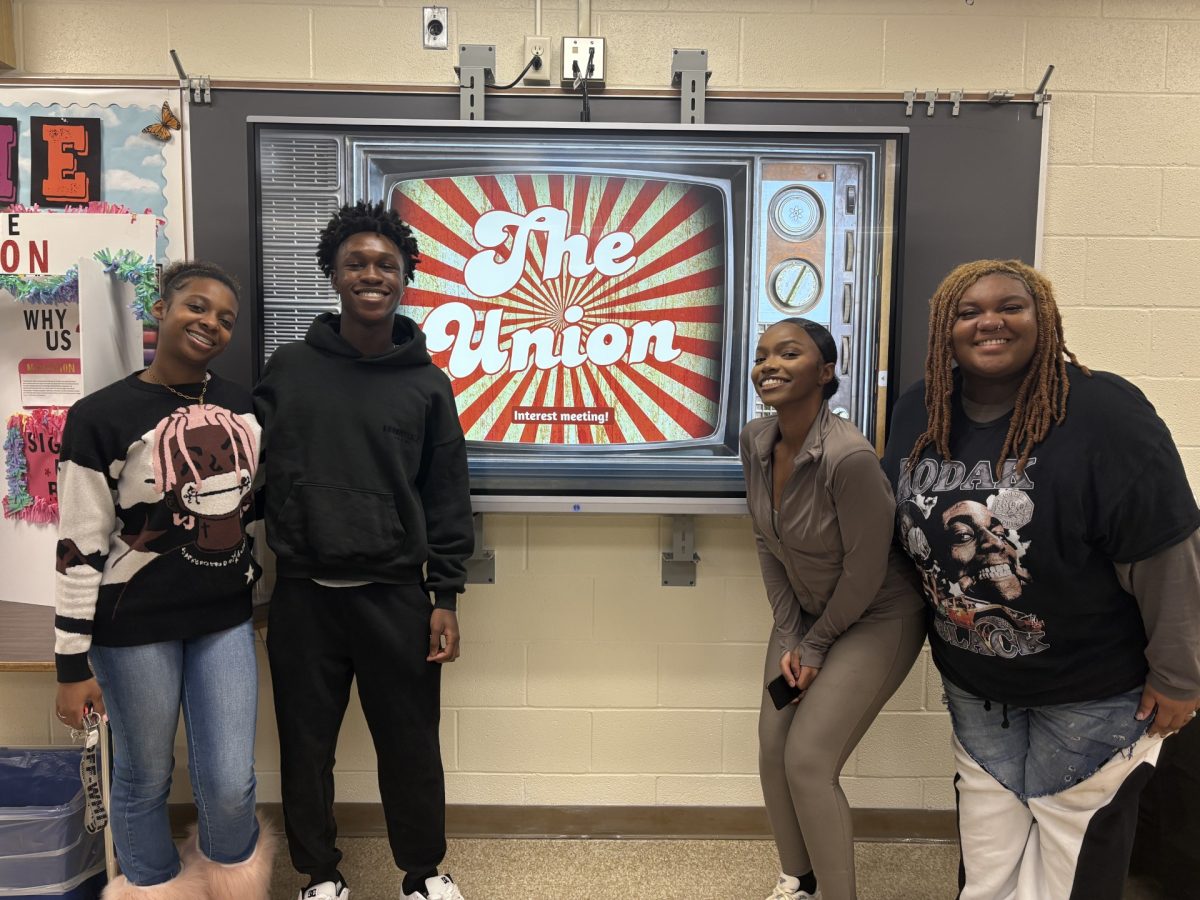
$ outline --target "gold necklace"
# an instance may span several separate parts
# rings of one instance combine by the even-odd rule
[[[161,381],[147,368],[145,373],[150,381],[165,388],[172,393],[181,398],[186,400],[203,404],[208,384],[212,374],[206,371],[199,396],[191,396],[183,393],[177,390],[173,387]]]

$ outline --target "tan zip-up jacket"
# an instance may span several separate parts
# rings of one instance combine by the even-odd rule
[[[895,505],[893,493],[873,448],[853,424],[833,414],[824,405],[795,459],[795,470],[783,489],[776,523],[772,505],[773,451],[780,435],[775,415],[750,421],[741,432],[740,449],[747,487],[747,501],[756,534],[760,564],[773,613],[779,654],[800,648],[802,664],[820,668],[832,643],[858,620],[902,618],[924,609],[911,564],[893,544]]]

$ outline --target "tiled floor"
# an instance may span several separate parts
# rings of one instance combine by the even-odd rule
[[[489,840],[452,840],[444,869],[455,876],[467,900],[754,900],[762,900],[769,894],[778,872],[773,843],[760,840]],[[932,843],[863,843],[856,846],[860,900],[954,900],[957,888],[957,851],[955,845]],[[340,841],[345,856],[343,871],[352,888],[353,900],[397,900],[401,877],[394,867],[385,841],[378,838],[351,838]],[[294,900],[302,881],[281,858],[275,875],[273,900]],[[1125,900],[1169,900],[1132,880],[1125,891]]]

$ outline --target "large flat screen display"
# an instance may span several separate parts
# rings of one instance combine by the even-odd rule
[[[469,447],[473,493],[479,497],[734,499],[743,495],[737,436],[748,419],[765,413],[747,380],[757,338],[768,325],[790,315],[814,319],[830,329],[838,345],[841,386],[830,404],[876,439],[888,364],[898,153],[897,137],[806,130],[632,129],[525,124],[509,128],[423,121],[396,123],[279,123],[257,127],[256,142],[264,355],[302,334],[314,312],[336,308],[336,297],[315,264],[316,234],[340,203],[363,199],[389,203],[415,231],[422,260],[401,309],[421,325],[434,360],[451,378]]]

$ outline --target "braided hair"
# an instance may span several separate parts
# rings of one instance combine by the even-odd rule
[[[392,241],[400,251],[405,263],[404,272],[406,283],[411,282],[420,259],[417,242],[410,227],[404,223],[397,213],[382,202],[374,203],[360,201],[352,205],[344,205],[334,214],[320,234],[316,256],[324,276],[331,276],[335,269],[337,251],[348,238],[357,233],[366,232],[376,233]]]
[[[925,404],[927,412],[927,429],[917,439],[905,465],[910,470],[916,465],[925,447],[932,443],[945,461],[951,459],[949,446],[952,411],[954,357],[952,331],[961,298],[968,289],[985,276],[996,274],[1016,279],[1023,284],[1034,302],[1037,324],[1036,348],[1024,378],[1017,392],[1011,422],[996,464],[997,477],[1010,452],[1019,452],[1016,472],[1022,473],[1036,443],[1044,440],[1051,426],[1064,422],[1069,388],[1066,365],[1068,361],[1090,377],[1090,370],[1081,364],[1065,344],[1061,317],[1050,282],[1036,270],[1018,260],[980,260],[960,265],[950,272],[938,287],[930,301],[929,337],[925,376]]]
[[[214,280],[222,284],[230,290],[236,300],[240,301],[240,285],[235,277],[216,264],[209,262],[195,260],[176,262],[167,267],[160,275],[160,297],[168,306],[175,294],[196,278],[205,278]]]

